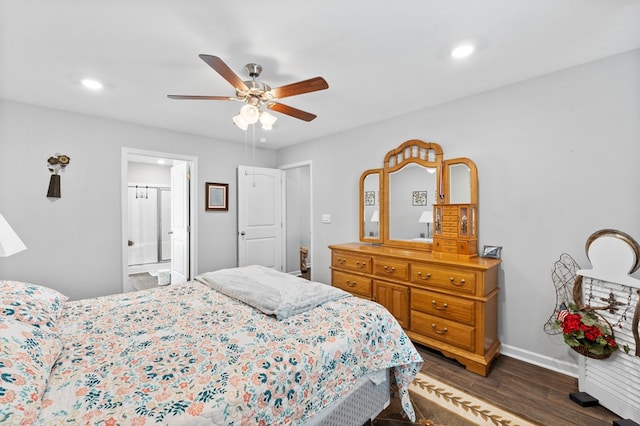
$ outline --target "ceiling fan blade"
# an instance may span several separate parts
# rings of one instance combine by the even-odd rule
[[[189,95],[167,95],[168,98],[175,99],[201,100],[235,100],[235,98],[227,96],[209,96]]]
[[[235,73],[218,57],[210,55],[200,54],[199,57],[217,72],[235,88],[239,90],[245,91],[249,90],[241,78]]]
[[[273,93],[274,97],[279,99],[296,95],[317,91],[326,89],[329,87],[327,82],[321,77],[317,77],[272,89],[271,92]]]
[[[293,117],[298,119],[303,120],[308,122],[313,120],[318,116],[289,106],[279,103],[274,102],[267,104],[267,108]]]

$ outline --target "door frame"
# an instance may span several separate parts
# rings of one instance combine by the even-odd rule
[[[197,175],[197,157],[178,154],[123,147],[121,151],[121,241],[122,252],[121,255],[122,279],[122,292],[132,291],[128,285],[128,170],[128,163],[134,157],[144,156],[145,157],[169,160],[178,160],[188,162],[190,167],[189,196],[189,219],[190,223],[189,244],[189,267],[192,280],[197,272],[198,247],[197,240],[198,236],[197,227],[197,215],[198,197],[197,184],[198,180]]]
[[[314,204],[313,199],[313,171],[312,160],[306,160],[300,162],[292,163],[279,166],[278,168],[282,170],[285,174],[282,180],[283,189],[282,194],[282,204],[283,220],[284,226],[282,231],[283,244],[282,255],[286,265],[287,236],[288,222],[286,216],[286,203],[288,195],[286,185],[286,174],[288,170],[309,166],[309,186],[308,190],[309,198],[309,227],[310,231],[309,240],[309,250],[310,252],[307,258],[308,262],[311,266],[311,270],[310,279],[313,279],[314,272],[313,263],[314,248],[313,207]]]

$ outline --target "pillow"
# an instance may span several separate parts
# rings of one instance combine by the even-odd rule
[[[41,404],[41,399],[46,387],[51,370],[62,349],[62,344],[57,335],[45,329],[36,327],[30,324],[7,317],[0,316],[0,423],[15,424],[35,424]]]
[[[55,328],[55,324],[62,312],[64,302],[68,300],[68,297],[57,291],[49,288],[32,284],[14,281],[0,281],[0,316],[11,317],[17,320],[29,323],[37,327]]]

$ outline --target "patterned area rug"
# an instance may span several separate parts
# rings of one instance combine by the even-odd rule
[[[456,424],[464,424],[506,426],[536,426],[536,425],[506,411],[487,402],[469,395],[461,390],[439,381],[419,371],[410,388],[416,410],[418,420],[417,424],[428,426],[434,426],[442,423],[436,419],[431,419],[428,413],[423,412],[420,406],[424,406],[419,400],[423,398],[432,404],[436,404],[451,413],[464,420]]]

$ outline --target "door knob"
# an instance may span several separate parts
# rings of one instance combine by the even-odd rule
[[[241,231],[240,235],[243,236],[245,235],[245,231]]]

